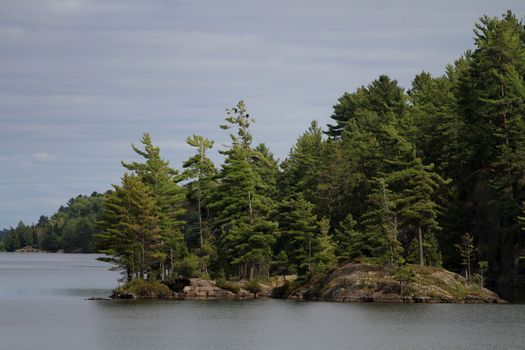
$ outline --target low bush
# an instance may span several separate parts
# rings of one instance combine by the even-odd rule
[[[131,294],[139,298],[163,298],[171,296],[171,292],[168,287],[157,280],[151,280],[135,279],[115,291],[115,294],[119,295]]]
[[[244,288],[254,295],[254,297],[257,297],[257,294],[261,292],[262,291],[262,287],[258,281],[256,280],[251,280],[247,282],[246,282],[244,286]]]
[[[229,291],[235,294],[238,294],[240,291],[240,286],[230,281],[228,281],[224,279],[218,279],[216,282],[216,286],[221,289]]]

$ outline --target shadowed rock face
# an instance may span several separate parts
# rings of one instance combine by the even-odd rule
[[[185,278],[178,278],[171,281],[165,281],[161,283],[165,284],[173,292],[179,293],[182,292],[185,287],[191,285],[191,281],[189,279]]]
[[[404,302],[455,303],[492,303],[505,302],[494,293],[473,283],[469,283],[466,279],[455,273],[439,268],[413,266],[409,267],[414,273],[414,278],[404,286],[396,279],[394,271],[377,265],[348,263],[338,268],[323,279],[298,290],[292,294],[291,298],[310,300],[350,301],[359,302]]]

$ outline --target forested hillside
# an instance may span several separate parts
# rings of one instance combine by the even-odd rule
[[[65,207],[61,206],[56,213],[49,217],[41,216],[36,224],[27,225],[20,221],[16,227],[3,230],[3,239],[1,242],[5,251],[14,251],[21,248],[30,247],[42,250],[53,252],[60,250],[65,252],[86,253],[91,253],[95,252],[95,241],[94,236],[96,220],[102,209],[103,195],[94,192],[89,196],[80,195],[75,198],[70,199]]]
[[[525,284],[523,254],[523,202],[525,198],[525,28],[515,15],[509,12],[501,18],[481,17],[475,28],[475,47],[446,67],[443,75],[434,77],[425,72],[418,74],[407,91],[387,75],[340,97],[333,109],[330,125],[323,127],[314,122],[298,137],[287,158],[279,163],[265,144],[254,144],[250,126],[254,122],[242,100],[228,111],[223,128],[231,137],[230,145],[220,150],[224,157],[223,165],[217,166],[206,156],[214,142],[196,134],[186,140],[196,153],[176,171],[161,155],[148,133],[143,135],[140,146],[132,146],[142,161],[123,164],[126,172],[120,183],[104,196],[104,210],[100,213],[102,196],[77,197],[49,219],[29,228],[22,224],[8,232],[4,239],[6,250],[32,244],[47,250],[93,251],[93,222],[97,221],[97,244],[126,274],[127,279],[146,276],[164,279],[174,275],[253,278],[292,273],[308,278],[323,274],[340,263],[351,260],[365,261],[399,267],[407,263],[444,267],[471,275],[477,272],[487,274],[492,282],[507,285]]]

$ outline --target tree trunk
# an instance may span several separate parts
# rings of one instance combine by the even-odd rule
[[[423,242],[423,238],[422,233],[421,226],[418,226],[418,239],[419,251],[419,255],[420,265],[423,266],[424,266],[424,261]]]
[[[471,278],[471,253],[470,246],[471,245],[467,244],[467,278],[470,282]]]
[[[145,276],[145,240],[143,235],[142,234],[141,241],[141,248],[140,267],[140,275],[143,280]]]
[[[200,183],[198,186],[197,195],[198,215],[199,225],[200,243],[200,247],[202,250],[204,241],[203,238],[203,226],[202,219],[201,200],[201,194]]]
[[[173,264],[173,250],[174,249],[170,248],[170,264],[169,273],[170,275],[173,274],[174,267]]]
[[[310,232],[309,237],[309,260],[308,267],[309,271],[307,272],[311,273],[312,269],[312,235]]]

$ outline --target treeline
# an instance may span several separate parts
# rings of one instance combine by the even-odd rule
[[[88,196],[79,195],[75,198],[70,199],[65,207],[61,206],[56,213],[49,217],[41,215],[37,224],[27,225],[20,221],[17,226],[3,230],[0,236],[0,251],[5,250],[9,252],[15,251],[22,248],[33,248],[51,252],[62,251],[70,253],[92,253],[96,252],[95,240],[94,236],[97,218],[101,212],[103,207],[103,195],[95,192]]]
[[[408,92],[386,75],[339,98],[331,116],[332,122],[324,129],[315,122],[299,137],[285,160],[279,163],[264,144],[253,145],[250,127],[253,122],[242,101],[228,111],[223,128],[230,135],[231,143],[220,151],[225,161],[219,168],[206,156],[214,142],[196,134],[186,140],[196,153],[177,170],[164,160],[148,134],[144,134],[140,147],[132,146],[142,161],[122,164],[126,170],[121,182],[105,195],[103,212],[99,216],[96,235],[99,248],[131,279],[136,277],[165,279],[174,276],[208,275],[214,277],[258,278],[274,274],[296,273],[305,278],[322,274],[344,261],[359,260],[399,267],[408,262],[459,270],[487,272],[492,281],[509,285],[523,283],[523,208],[525,177],[525,28],[515,15],[509,12],[501,18],[482,17],[475,29],[475,50],[467,52],[436,78],[425,72],[416,75]]]
[[[210,274],[214,276],[237,276],[249,279],[275,273],[297,273],[302,276],[321,274],[339,262],[357,259],[398,266],[407,262],[472,271],[480,261],[501,283],[518,283],[521,272],[521,217],[525,174],[525,83],[525,32],[523,24],[510,11],[501,18],[482,17],[475,29],[476,50],[467,52],[437,78],[425,72],[418,74],[407,92],[385,74],[371,83],[339,98],[325,132],[315,121],[297,140],[286,159],[280,164],[264,144],[253,145],[250,126],[253,121],[242,102],[228,111],[223,129],[230,131],[231,145],[221,151],[226,160],[218,170],[205,153],[214,146],[212,141],[196,135],[186,140],[197,152],[185,162],[181,171],[171,169],[146,133],[142,140],[143,148],[133,147],[144,161],[124,165],[128,172],[107,198],[101,224],[100,242],[113,261],[127,271],[127,278],[151,276],[162,278],[176,274]]]

